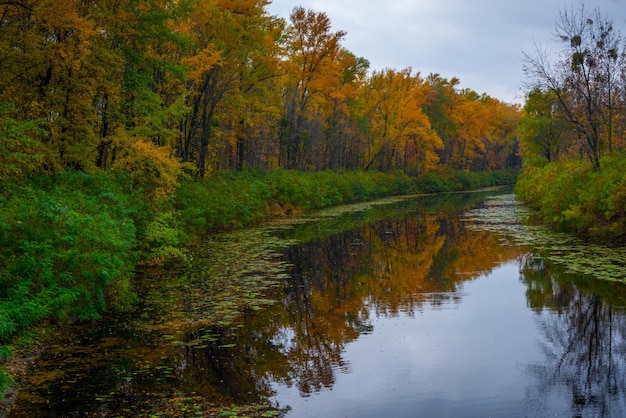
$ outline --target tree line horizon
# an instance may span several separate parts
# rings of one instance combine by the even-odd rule
[[[118,170],[154,183],[160,194],[169,192],[184,172],[198,178],[220,170],[287,168],[308,171],[333,170],[400,170],[412,176],[440,168],[483,170],[520,167],[517,125],[521,113],[519,105],[508,104],[470,89],[460,89],[458,78],[446,79],[435,73],[424,78],[410,68],[370,70],[367,58],[358,57],[341,45],[346,33],[332,30],[327,14],[295,6],[288,21],[267,13],[268,0],[202,0],[44,1],[27,0],[0,2],[0,45],[3,57],[0,67],[0,118],[3,134],[3,157],[0,161],[0,179],[5,180],[35,172],[54,173],[69,167],[88,172]]]

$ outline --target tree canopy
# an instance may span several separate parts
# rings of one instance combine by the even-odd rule
[[[413,175],[442,167],[465,169],[491,169],[511,167],[517,150],[515,122],[519,114],[517,106],[459,87],[457,79],[447,80],[435,75],[424,78],[409,68],[370,71],[368,59],[356,56],[342,45],[346,32],[333,29],[327,14],[295,7],[288,21],[267,13],[267,0],[183,0],[53,1],[25,0],[18,2],[0,2],[0,95],[3,150],[0,173],[4,178],[33,170],[53,173],[70,167],[88,172],[115,170],[144,173],[135,178],[161,178],[153,184],[155,196],[172,189],[177,174],[186,172],[198,177],[223,169],[292,167],[300,170],[349,169],[403,170]]]

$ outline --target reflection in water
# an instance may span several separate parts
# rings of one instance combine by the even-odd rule
[[[598,281],[585,282],[569,276],[558,266],[550,266],[544,259],[528,256],[522,266],[522,278],[526,284],[529,303],[535,311],[540,312],[544,309],[549,310],[539,317],[543,336],[542,346],[546,359],[545,364],[529,366],[530,373],[537,378],[538,384],[532,388],[530,396],[544,401],[552,396],[568,399],[572,417],[617,417],[626,415],[626,316],[622,307],[626,295],[624,287]],[[619,308],[612,307],[609,301],[622,302]]]
[[[371,317],[397,317],[401,312],[412,316],[427,309],[435,309],[450,302],[459,303],[463,294],[455,292],[461,282],[487,273],[498,263],[518,257],[520,250],[515,247],[501,247],[494,235],[480,231],[465,230],[459,219],[452,215],[414,212],[398,219],[382,220],[354,230],[286,249],[286,257],[292,267],[285,288],[284,306],[288,315],[280,333],[287,338],[278,340],[291,361],[289,377],[283,382],[296,385],[303,397],[331,386],[335,383],[335,372],[347,370],[347,362],[342,357],[346,344],[358,338],[361,334],[374,332]]]
[[[476,195],[451,195],[446,197],[413,199],[336,216],[321,216],[315,221],[215,238],[194,257],[194,264],[182,282],[159,275],[147,281],[146,304],[138,313],[78,329],[49,349],[26,385],[11,416],[116,416],[123,415],[214,416],[220,413],[213,405],[254,404],[261,406],[244,411],[248,417],[279,412],[288,416],[382,416],[392,410],[394,416],[563,416],[619,416],[625,412],[626,322],[624,285],[573,275],[535,249],[516,244],[503,234],[521,230],[512,196],[488,200],[460,219],[459,214]]]

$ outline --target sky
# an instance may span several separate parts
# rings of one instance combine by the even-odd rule
[[[454,77],[460,79],[460,87],[472,89],[480,94],[485,93],[506,103],[523,103],[523,52],[532,52],[534,43],[557,51],[554,34],[559,12],[572,7],[580,9],[581,1],[553,0],[525,0],[521,1],[491,0],[273,0],[267,9],[270,14],[288,19],[293,8],[299,6],[318,12],[324,12],[330,18],[333,32],[340,30],[347,32],[342,45],[357,56],[370,61],[370,70],[381,70],[387,68],[398,70],[409,68],[425,77],[431,73],[437,73],[447,79]],[[622,34],[626,36],[626,0],[584,0],[585,9],[599,9],[601,13],[611,18]]]

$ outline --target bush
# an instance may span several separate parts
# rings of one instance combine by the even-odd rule
[[[128,206],[134,197],[122,192],[117,179],[104,175],[89,175],[79,172],[70,171],[59,174],[56,178],[44,177],[31,178],[26,185],[11,185],[4,182],[0,202],[0,358],[10,357],[11,344],[28,329],[44,321],[59,322],[97,319],[106,310],[124,310],[131,306],[136,297],[131,282],[138,259],[136,232],[133,217],[138,211]],[[0,393],[15,382],[6,369],[0,369]]]
[[[164,212],[157,214],[151,222],[147,225],[142,243],[145,252],[144,259],[150,263],[160,263],[172,261],[188,261],[187,253],[184,247],[187,243],[188,239],[185,233],[179,226],[173,212]]]
[[[189,181],[181,183],[175,195],[175,205],[181,224],[190,235],[201,233],[211,230],[241,227],[266,217],[269,213],[270,189],[260,172],[223,172],[207,178],[201,182],[193,182]]]
[[[127,215],[127,211],[109,187],[90,187],[95,183],[104,184],[108,181],[76,173],[64,175],[55,186],[45,188],[47,180],[38,185],[17,187],[6,194],[0,203],[0,257],[3,261],[0,273],[0,341],[5,342],[14,334],[44,319],[62,321],[67,318],[86,319],[97,318],[107,307],[126,308],[134,298],[129,284],[137,258],[133,250],[135,246],[135,227]]]
[[[402,173],[356,172],[339,172],[327,171],[307,173],[290,170],[274,170],[269,172],[253,171],[237,171],[217,173],[201,182],[183,182],[177,190],[175,204],[180,221],[188,233],[192,234],[209,230],[217,230],[241,227],[266,218],[270,212],[270,207],[277,205],[284,208],[320,209],[333,205],[366,200],[382,196],[417,193],[415,181]]]
[[[572,161],[551,163],[543,166],[527,167],[520,177],[515,190],[519,197],[537,210],[541,219],[557,228],[596,238],[623,238],[626,234],[624,225],[626,220],[626,160],[619,153],[601,159],[601,171],[593,171],[590,164],[585,161]]]
[[[511,185],[515,184],[517,177],[517,171],[510,169],[487,172],[471,172],[460,170],[450,170],[442,172],[432,172],[426,173],[418,177],[416,181],[417,188],[422,192],[427,193],[441,193],[454,191],[473,190],[490,186],[505,185]]]

